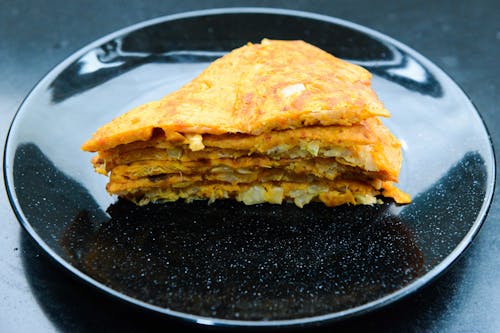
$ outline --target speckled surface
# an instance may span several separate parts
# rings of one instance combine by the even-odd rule
[[[3,268],[2,279],[1,326],[3,331],[27,331],[35,327],[40,331],[51,331],[55,328],[65,331],[85,331],[100,328],[130,330],[180,325],[178,321],[165,320],[111,300],[69,277],[50,263],[23,232],[16,231],[19,227],[7,204],[1,206],[2,214],[7,222],[2,229],[4,253],[1,263]],[[425,6],[425,10],[415,5],[388,6],[384,11],[373,10],[372,4],[363,7],[345,4],[330,5],[319,2],[303,8],[343,17],[378,29],[406,42],[428,56],[451,74],[465,88],[489,125],[494,142],[498,136],[494,109],[497,86],[494,82],[496,68],[492,50],[498,47],[498,41],[492,18],[494,4],[480,3],[472,7],[444,3]],[[495,203],[486,224],[471,248],[452,270],[448,272],[434,284],[408,299],[377,313],[334,325],[338,330],[360,328],[376,330],[443,331],[495,331],[499,324],[496,314],[499,308],[496,286],[499,280],[497,224],[495,219],[497,209]],[[2,3],[10,8],[0,13],[8,18],[2,21],[10,27],[1,31],[8,34],[15,28],[17,38],[3,38],[14,47],[1,48],[8,79],[2,83],[4,102],[0,112],[11,117],[16,107],[29,88],[50,68],[74,50],[105,33],[145,18],[159,15],[158,7],[130,5],[125,14],[107,20],[113,7],[88,5],[77,10],[75,6],[57,7],[56,1],[33,11],[20,2],[14,4]],[[474,155],[469,155],[453,169],[466,179],[482,162]],[[439,214],[443,209],[431,204],[423,211],[436,229],[448,222],[447,215]],[[447,213],[467,219],[468,206],[452,198],[448,201],[453,204]],[[445,242],[422,241],[432,244],[430,254],[444,250],[457,232],[451,229]],[[436,185],[436,194],[451,186],[461,196],[459,182],[448,179]],[[92,25],[86,25],[85,31],[78,28],[85,15],[92,15]],[[57,13],[56,19],[40,24],[51,12]],[[25,57],[32,50],[41,50],[40,57]],[[197,8],[186,1],[178,10]],[[71,198],[64,194],[59,200],[71,202]],[[169,13],[168,4],[164,4],[162,13]],[[72,219],[79,214],[67,213]],[[422,214],[422,208],[411,214]],[[71,36],[66,33],[69,29],[73,30]],[[447,48],[442,47],[443,41],[447,42]],[[1,123],[2,128],[6,129],[7,123]],[[430,16],[432,24],[425,23]],[[444,218],[435,220],[436,214]],[[451,214],[458,209],[461,214]],[[428,196],[422,195],[422,203]],[[49,151],[50,160],[54,159]]]
[[[294,319],[330,313],[352,307],[377,298],[405,285],[423,273],[423,256],[406,227],[398,219],[383,215],[385,206],[359,209],[348,208],[328,209],[317,203],[300,210],[289,204],[277,208],[266,205],[250,208],[233,202],[218,202],[209,206],[203,201],[188,206],[178,203],[138,208],[122,200],[109,208],[112,219],[93,232],[88,233],[89,219],[84,215],[79,216],[64,235],[64,247],[71,255],[72,262],[83,271],[118,290],[156,305],[178,311],[216,318],[250,320]]]
[[[82,186],[59,171],[34,144],[22,144],[16,150],[14,176],[19,202],[29,223],[52,250],[83,273],[121,293],[162,308],[210,318],[254,321],[298,319],[334,313],[375,301],[406,286],[431,270],[452,252],[473,224],[487,186],[484,162],[477,154],[470,154],[446,173],[436,185],[420,195],[401,212],[392,203],[376,206],[348,206],[329,208],[316,202],[301,209],[292,204],[247,206],[233,201],[219,201],[207,206],[207,202],[156,204],[139,207],[121,199],[107,208],[108,216],[98,209],[95,201]],[[461,205],[463,201],[469,202],[468,206]]]

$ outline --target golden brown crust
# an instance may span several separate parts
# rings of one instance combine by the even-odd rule
[[[383,107],[370,86],[371,73],[360,67],[343,61],[303,41],[279,41],[263,40],[261,44],[248,44],[215,61],[200,75],[182,88],[160,100],[142,105],[126,113],[100,128],[81,148],[87,151],[101,151],[132,142],[150,140],[156,127],[168,132],[215,134],[242,133],[256,135],[273,130],[280,130],[315,125],[352,125],[372,116],[389,116],[389,112]]]

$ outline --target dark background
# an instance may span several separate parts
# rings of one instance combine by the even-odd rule
[[[147,19],[169,14],[207,8],[246,6],[276,7],[303,10],[339,17],[380,31],[414,48],[442,68],[464,89],[478,109],[490,131],[494,144],[498,145],[500,138],[499,92],[500,74],[500,2],[496,1],[337,1],[87,1],[4,1],[0,2],[0,139],[3,143],[12,118],[23,99],[34,85],[53,67],[72,53],[98,38],[116,30]],[[195,329],[196,327],[139,311],[126,304],[119,303],[81,283],[62,271],[43,255],[35,244],[20,227],[7,201],[5,191],[0,191],[0,332],[20,332],[139,331],[180,327]],[[500,199],[496,196],[485,225],[471,246],[455,265],[436,281],[419,292],[389,307],[355,319],[321,327],[323,331],[361,329],[373,331],[458,332],[500,332]]]

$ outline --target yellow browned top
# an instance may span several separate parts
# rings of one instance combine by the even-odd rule
[[[167,133],[172,132],[208,134],[241,133],[256,135],[273,130],[293,128],[312,125],[350,125],[372,116],[390,116],[370,87],[371,74],[363,68],[339,59],[303,41],[277,41],[264,39],[260,44],[249,44],[235,50],[214,62],[192,81],[177,91],[155,101],[140,106],[122,115],[100,128],[81,148],[87,151],[101,151],[132,142],[150,140],[156,127]]]

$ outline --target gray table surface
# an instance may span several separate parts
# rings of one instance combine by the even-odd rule
[[[18,1],[2,0],[0,6],[0,140],[4,142],[12,118],[23,99],[34,85],[53,67],[72,53],[92,41],[115,30],[154,17],[198,9],[243,6],[279,7],[316,12],[349,20],[375,29],[411,46],[433,61],[457,81],[474,102],[490,131],[494,145],[498,145],[500,138],[500,2],[496,1],[294,1],[146,1]],[[0,332],[24,332],[151,331],[172,328],[196,330],[196,327],[140,311],[125,304],[119,303],[81,283],[60,269],[48,259],[20,226],[9,205],[5,191],[0,191]],[[471,246],[455,265],[437,280],[416,294],[382,310],[351,320],[319,327],[321,331],[350,331],[355,330],[433,332],[500,332],[500,198],[496,196],[484,226]]]

